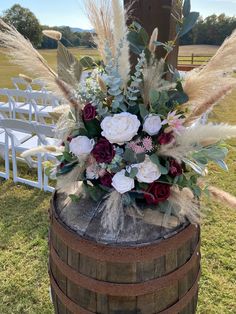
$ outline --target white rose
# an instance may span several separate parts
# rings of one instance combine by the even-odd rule
[[[112,180],[112,186],[121,194],[123,194],[131,190],[135,187],[134,179],[130,178],[126,176],[125,175],[125,170],[123,170],[115,174],[115,175]]]
[[[102,130],[103,130],[102,134],[110,143],[115,144],[123,145],[126,141],[127,142],[131,141],[134,136],[138,134],[138,130],[141,124],[136,115],[133,115],[127,112],[122,112],[124,113],[116,114],[112,117],[107,117],[102,121],[101,126]]]
[[[141,183],[152,183],[160,178],[161,174],[161,173],[157,165],[152,162],[148,156],[146,156],[144,162],[139,164],[133,165],[131,166],[138,169],[138,172],[136,176],[138,181]]]
[[[88,137],[84,136],[79,136],[77,137],[72,139],[69,145],[70,151],[71,152],[78,157],[88,155],[93,149],[95,143],[93,139],[89,139]]]
[[[157,115],[149,115],[145,120],[143,127],[143,130],[151,136],[156,135],[157,135],[162,127],[161,120],[159,116]]]

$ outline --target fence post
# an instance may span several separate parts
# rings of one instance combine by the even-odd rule
[[[166,42],[170,40],[173,40],[176,34],[176,22],[172,15],[173,11],[176,10],[177,4],[177,0],[124,0],[124,5],[127,7],[131,7],[132,16],[128,22],[129,24],[134,20],[141,24],[150,36],[155,28],[158,27],[159,31],[159,41]],[[178,58],[178,42],[176,47],[169,57],[168,60],[169,63],[176,67]],[[158,49],[158,57],[163,57],[167,52],[162,49]],[[136,57],[132,56],[132,63],[135,64]]]
[[[194,53],[192,53],[191,60],[191,64],[194,65]]]

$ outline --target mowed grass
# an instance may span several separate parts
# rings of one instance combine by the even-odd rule
[[[2,180],[0,184],[0,306],[0,314],[52,314],[53,310],[49,296],[49,283],[47,270],[48,256],[48,232],[49,224],[48,213],[49,203],[51,195],[20,184],[15,184],[10,180],[6,182]],[[236,241],[235,237],[236,231],[236,211],[227,207],[214,203],[205,196],[201,206],[207,213],[202,226],[202,275],[200,283],[200,292],[198,314],[236,314]],[[231,151],[228,157],[229,172],[225,172],[213,165],[210,169],[210,179],[211,183],[231,193],[236,195],[236,141],[229,141]],[[215,110],[212,119],[216,121],[222,121],[236,124],[236,90],[223,101]],[[18,69],[11,66],[0,56],[0,86],[5,87],[10,86],[9,79],[17,73]],[[50,51],[43,52],[49,63],[55,66],[55,55]],[[20,167],[22,173],[28,178],[32,177],[36,174],[26,167]],[[79,55],[81,51],[73,51]]]
[[[189,46],[181,46],[179,52],[179,64],[187,64],[191,63],[191,57],[192,53],[201,56],[195,58],[196,63],[199,64],[203,63],[209,59],[208,57],[203,57],[206,55],[213,55],[216,51],[218,47],[217,46],[201,45],[193,45]],[[11,78],[13,77],[17,77],[20,72],[24,74],[24,70],[9,62],[6,56],[0,51],[0,88],[8,88],[12,87]],[[71,48],[70,51],[79,59],[84,56],[90,56],[97,60],[99,59],[98,51],[96,49],[76,48]],[[41,53],[52,67],[52,68],[56,69],[56,50],[40,50],[39,52]]]

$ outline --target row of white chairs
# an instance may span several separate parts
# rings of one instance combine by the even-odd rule
[[[11,80],[15,88],[18,90],[34,91],[38,91],[46,93],[48,92],[45,84],[42,80],[38,79],[32,79],[32,81],[28,81],[22,77],[13,77]]]
[[[52,124],[54,124],[53,118],[51,114],[54,108],[59,105],[59,99],[51,93],[43,93],[39,91],[27,91],[11,89],[5,89],[0,89],[0,98],[3,100],[0,100],[0,113],[6,118],[10,118],[15,119],[18,117],[23,120],[36,121],[42,123],[47,123],[48,120]]]
[[[7,180],[10,178],[10,160],[12,164],[13,181],[26,184],[36,188],[51,192],[55,189],[49,185],[49,179],[44,170],[43,169],[43,161],[50,160],[56,161],[56,157],[48,153],[38,153],[35,158],[28,157],[24,159],[20,156],[22,153],[30,149],[40,146],[57,145],[58,141],[54,139],[54,128],[51,126],[42,124],[35,122],[30,122],[13,119],[4,119],[0,119],[0,157],[4,158],[5,170],[0,172],[0,177],[1,177]],[[19,173],[17,164],[19,161],[24,162],[31,168],[37,168],[37,181],[27,179],[20,176]]]

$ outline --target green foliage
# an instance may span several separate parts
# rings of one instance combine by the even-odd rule
[[[100,136],[101,132],[101,128],[100,123],[97,119],[94,119],[90,121],[85,121],[84,123],[86,130],[87,135],[85,135],[89,137],[92,138]],[[86,134],[82,134],[84,135]]]
[[[200,165],[206,165],[211,161],[215,162],[217,164],[224,170],[228,170],[228,168],[225,162],[224,161],[227,156],[228,152],[228,149],[225,147],[219,145],[217,146],[212,146],[205,148],[204,148],[199,151],[192,154],[192,158]]]
[[[169,169],[161,164],[159,157],[155,154],[154,154],[150,156],[150,160],[155,164],[157,165],[162,175],[167,175],[169,171]]]
[[[4,21],[14,26],[22,35],[30,40],[36,47],[40,46],[42,39],[42,29],[40,24],[38,20],[34,14],[28,9],[23,7],[18,4],[15,4],[9,9],[5,11],[2,17]]]
[[[96,202],[100,202],[104,196],[105,196],[107,192],[102,189],[101,188],[101,187],[97,185],[95,186],[91,186],[84,182],[83,186],[86,193],[87,194],[88,194],[91,199]]]
[[[143,27],[139,24],[136,22],[135,22],[131,25],[130,30],[130,31],[128,35],[128,39],[130,43],[130,48],[132,52],[138,55],[139,55],[146,49],[149,42],[149,37],[147,33]]]
[[[191,10],[191,1],[189,0],[184,0],[183,9],[183,16],[185,17],[189,15]]]
[[[129,170],[131,171],[126,171],[125,175],[130,178],[134,179],[138,173],[138,168],[133,167]]]
[[[180,30],[179,37],[181,37],[188,33],[194,26],[196,23],[199,17],[199,13],[197,12],[190,12],[185,18],[184,16],[183,24]]]
[[[213,15],[207,17],[203,19],[202,17],[199,18],[195,26],[191,31],[180,38],[180,45],[193,45],[191,44],[198,45],[202,44],[209,45],[221,45],[225,39],[227,37],[231,34],[236,27],[236,17],[229,17],[224,14],[217,15],[213,14]]]

